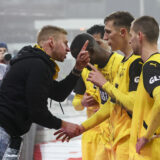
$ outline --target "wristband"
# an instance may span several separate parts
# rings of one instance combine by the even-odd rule
[[[81,71],[76,70],[78,69],[73,68],[72,73],[73,74],[77,76],[80,76],[81,75]]]

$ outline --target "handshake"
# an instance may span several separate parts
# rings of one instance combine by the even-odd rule
[[[72,123],[64,121],[62,121],[62,124],[61,129],[60,129],[53,134],[56,135],[57,135],[56,140],[61,140],[63,142],[69,142],[70,139],[77,136],[81,135],[85,130],[85,128],[81,125],[79,125]]]

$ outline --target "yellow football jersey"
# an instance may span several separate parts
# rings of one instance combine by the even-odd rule
[[[89,130],[83,134],[82,139],[82,158],[85,160],[90,160],[97,159],[106,160],[108,154],[109,154],[106,150],[104,145],[101,140],[101,131],[104,130],[107,134],[108,126],[108,122],[107,119],[104,123],[96,127]],[[97,67],[106,78],[108,80],[112,83],[119,67],[119,65],[123,58],[123,56],[118,54],[119,53],[113,53],[106,62],[106,66],[102,68],[98,68],[98,65]],[[82,78],[85,84],[86,88],[85,92],[89,93],[91,95],[99,102],[99,106],[103,106],[106,102],[108,100],[108,96],[106,92],[92,84],[91,82],[87,81],[88,75],[90,71],[86,69],[82,71]],[[88,107],[87,110],[89,116],[95,113],[94,112],[95,107]],[[93,109],[93,113],[91,110],[88,109]],[[91,151],[92,149],[92,153]]]
[[[114,80],[113,84],[118,90],[127,95],[128,95],[129,92],[136,91],[140,74],[141,73],[142,63],[142,62],[139,56],[133,55],[132,56],[127,59],[128,60],[123,60],[120,65],[119,68],[116,78]],[[113,136],[110,138],[113,138],[113,145],[114,145],[124,137],[128,136],[130,133],[131,120],[131,116],[129,112],[126,111],[125,107],[121,106],[114,102],[116,102],[116,97],[110,99],[110,124],[112,127],[113,128],[111,136]]]
[[[108,99],[108,97],[107,93],[103,91],[104,90],[98,88],[89,81],[87,81],[88,75],[90,71],[86,68],[84,68],[81,75],[82,79],[79,80],[77,84],[77,88],[75,90],[76,95],[75,96],[72,103],[76,110],[83,110],[84,108],[81,104],[81,99],[83,98],[83,94],[86,92],[93,96],[94,98],[98,103],[103,105]],[[106,59],[106,66],[102,68],[98,68],[98,67],[99,66],[95,65],[98,69],[106,78],[106,79],[112,83],[114,78],[117,73],[117,71],[119,67],[119,65],[123,58],[123,56],[115,52],[114,53],[113,52],[107,61]],[[95,106],[91,107],[87,107],[87,113],[88,117],[89,117],[95,113],[95,109],[96,110],[100,107],[98,106]],[[84,88],[86,89],[83,89]]]
[[[127,59],[122,60],[120,64],[115,78],[112,85],[110,82],[110,86],[112,86],[115,88],[118,88],[118,93],[120,90],[120,93],[114,97],[115,96],[110,96],[113,98],[109,98],[109,99],[99,111],[95,114],[87,121],[81,124],[87,129],[88,129],[94,126],[98,123],[102,121],[106,118],[110,117],[108,120],[107,128],[103,127],[101,131],[101,136],[102,140],[106,147],[111,152],[111,156],[112,158],[117,157],[122,157],[119,159],[128,159],[129,145],[129,140],[131,121],[131,113],[126,111],[125,107],[127,107],[121,104],[117,103],[117,99],[121,98],[120,99],[120,101],[126,101],[126,100],[122,95],[121,97],[122,92],[125,96],[130,97],[129,102],[124,104],[130,105],[131,103],[134,99],[131,98],[129,94],[136,91],[138,83],[138,81],[142,66],[142,62],[139,56],[133,55]],[[103,90],[107,91],[107,85],[103,85]],[[123,149],[122,151],[120,150]]]
[[[129,151],[130,160],[144,159],[145,160],[156,160],[160,159],[160,153],[159,149],[160,143],[160,138],[157,138],[148,143],[145,147],[143,147],[139,155],[136,152],[136,147],[137,139],[141,137],[143,137],[146,132],[149,123],[152,115],[152,109],[154,104],[153,93],[153,92],[155,88],[160,86],[160,53],[155,53],[157,54],[154,54],[144,63],[142,72],[140,77],[140,81],[138,87],[136,95],[136,100],[134,106],[133,112],[133,116],[131,128]],[[155,132],[155,134],[160,134],[160,128],[158,128]]]

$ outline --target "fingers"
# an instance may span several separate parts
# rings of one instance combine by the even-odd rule
[[[62,137],[66,135],[66,133],[64,132],[60,133],[56,138],[56,140],[58,140],[62,138]]]
[[[74,136],[70,136],[66,133],[64,132],[60,134],[56,137],[56,140],[61,140],[62,142],[66,142],[64,141],[68,142],[70,141],[70,139]]]
[[[136,151],[139,155],[140,151],[140,150],[138,146],[136,146]]]
[[[54,133],[54,135],[58,135],[56,138],[56,140],[61,140],[62,142],[66,142],[64,141],[69,142],[72,137],[75,137],[73,135],[69,135],[69,133],[66,133],[64,129],[62,129],[58,130],[58,131]]]
[[[95,72],[93,71],[91,71],[88,76],[88,79],[90,79],[94,77],[95,76]]]
[[[93,98],[95,97],[91,96],[87,93],[85,93],[81,101],[82,105],[86,107],[91,107],[89,106],[97,104],[97,101]]]
[[[88,51],[81,51],[78,56],[81,60],[82,61],[84,61],[88,63],[90,59],[89,56]]]
[[[79,70],[81,70],[85,67],[86,67],[88,63],[90,60],[89,56],[88,51],[82,51],[78,54],[75,67]]]
[[[66,139],[67,142],[69,142],[71,138],[71,137],[68,136]]]
[[[54,133],[54,135],[57,135],[56,140],[61,140],[62,142],[67,141],[67,142],[72,138],[81,134],[81,129],[79,125],[72,123],[63,121],[62,126],[63,128]]]
[[[86,99],[86,102],[90,104],[91,103],[95,103],[96,101],[92,96],[88,96]]]
[[[139,147],[138,148],[137,146],[136,151],[139,155],[140,153],[141,148]]]
[[[88,63],[87,66],[89,66],[93,71],[97,71],[96,67],[94,66],[90,63]]]
[[[136,145],[136,152],[139,153],[140,153],[141,150],[146,144],[147,143],[149,142],[149,139],[142,137],[138,139]]]
[[[85,93],[81,101],[82,105],[86,107],[89,107],[93,105],[97,105],[99,103],[94,99],[95,98],[89,95],[86,94],[88,93]]]
[[[60,129],[53,134],[55,135],[59,134],[65,131],[62,129]]]
[[[86,40],[86,41],[83,46],[81,50],[81,51],[85,51],[88,45],[89,41],[90,40]]]
[[[139,153],[140,152],[139,149],[139,138],[137,141],[136,148],[136,152]]]
[[[66,134],[61,140],[62,142],[66,142],[64,141],[69,142],[72,137],[71,137]]]
[[[80,71],[85,67],[86,67],[88,63],[90,60],[89,54],[87,50],[86,52],[86,49],[88,45],[89,41],[87,40],[84,44],[80,52],[77,57],[76,62],[75,68]]]
[[[94,109],[93,111],[96,113],[99,109]]]
[[[95,102],[91,101],[93,102],[88,102],[88,105],[84,106],[88,108],[89,107],[95,107],[99,104],[96,102]]]
[[[61,141],[64,142],[65,141],[70,142],[67,140],[71,138],[67,135],[65,135],[62,139]]]
[[[70,140],[70,139],[81,134],[82,132],[83,134],[84,129],[80,126],[78,124],[77,129],[77,133],[73,134],[70,134],[66,132],[63,130],[59,131],[59,134],[56,138],[56,140],[61,140],[62,142],[66,142],[64,141],[69,142]],[[56,133],[57,135],[57,132]]]
[[[83,99],[87,100],[92,99],[93,99],[95,98],[88,93],[86,91],[83,97]]]
[[[64,141],[69,142],[72,137],[71,137],[67,135],[63,137],[65,138],[62,139],[62,142],[66,142]]]

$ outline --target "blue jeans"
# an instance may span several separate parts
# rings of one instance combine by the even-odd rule
[[[2,127],[0,127],[0,160],[2,160],[2,158],[6,150],[9,145],[10,141],[10,137]]]
[[[18,160],[20,156],[20,152],[22,144],[22,138],[20,137],[10,137],[1,126],[0,129],[0,160]]]

